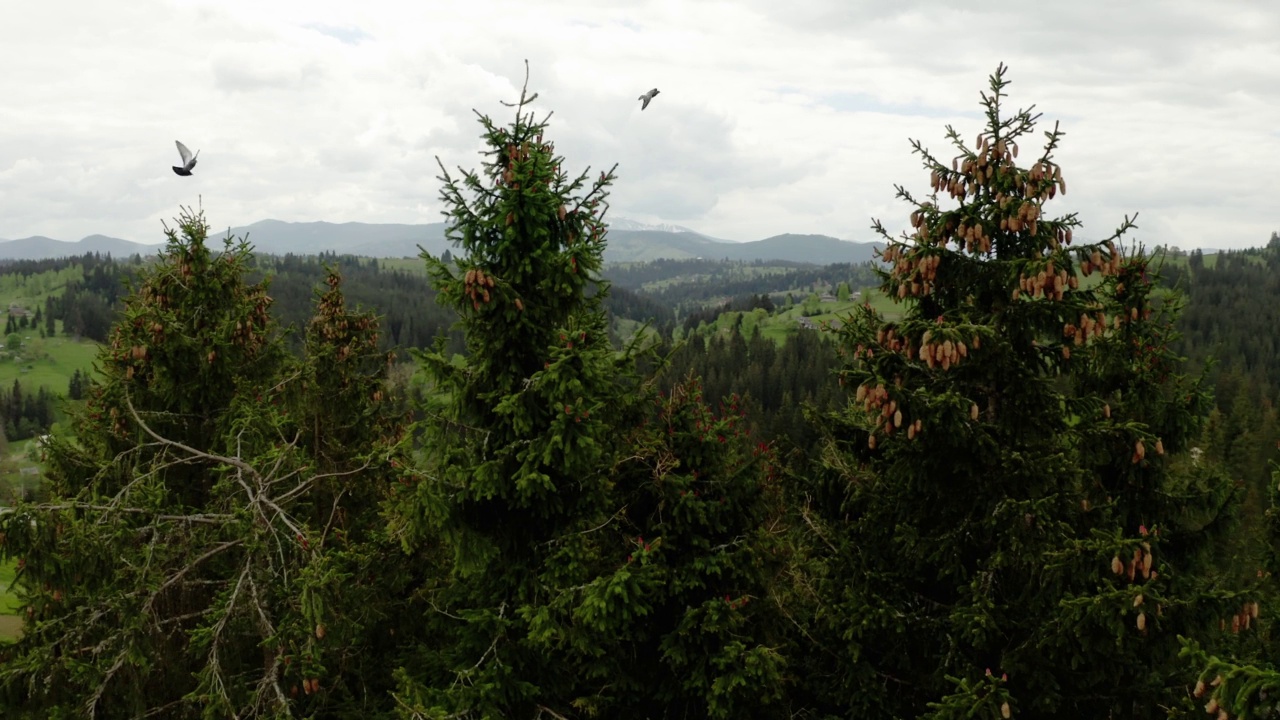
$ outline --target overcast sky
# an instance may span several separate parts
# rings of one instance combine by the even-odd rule
[[[10,4],[0,30],[0,238],[41,235],[72,241],[96,232],[143,242],[162,241],[160,222],[200,199],[215,229],[270,218],[292,221],[439,222],[438,155],[449,168],[478,165],[479,129],[472,108],[508,121],[528,58],[540,109],[554,111],[550,135],[572,169],[619,166],[612,216],[683,225],[723,239],[751,240],[791,231],[871,241],[871,218],[902,228],[911,209],[893,198],[895,181],[919,193],[928,179],[907,143],[913,137],[944,154],[947,123],[970,139],[982,128],[978,94],[999,62],[1009,65],[1011,105],[1036,104],[1045,130],[1058,120],[1067,134],[1059,156],[1070,193],[1050,208],[1080,212],[1084,237],[1107,236],[1127,213],[1140,212],[1138,240],[1187,248],[1261,246],[1280,225],[1280,7],[1270,2],[983,2],[699,0],[485,0],[409,2],[330,0],[50,0]],[[175,138],[201,151],[194,177],[174,176]],[[662,92],[643,113],[636,97],[654,86]]]

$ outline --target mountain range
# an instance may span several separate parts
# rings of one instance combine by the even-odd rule
[[[52,258],[97,253],[123,257],[137,253],[149,254],[158,250],[162,245],[149,245],[97,234],[93,234],[75,242],[57,240],[42,236],[36,236],[15,240],[0,240],[0,260],[22,260]]]
[[[879,244],[850,242],[823,235],[786,234],[749,242],[724,241],[676,225],[650,225],[620,218],[611,223],[604,260],[611,263],[672,259],[780,260],[821,265],[846,262],[859,263],[870,260]],[[275,255],[332,252],[382,258],[417,257],[420,246],[435,255],[457,250],[445,238],[445,223],[410,224],[299,222],[264,220],[252,224],[211,233],[211,239],[219,240],[228,236],[246,237],[258,252]],[[14,240],[0,240],[0,261],[59,257],[98,253],[120,257],[136,254],[148,255],[157,252],[163,245],[139,243],[101,235],[90,235],[75,243],[37,236]]]

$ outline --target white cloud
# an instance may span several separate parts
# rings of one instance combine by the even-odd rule
[[[677,223],[726,239],[754,239],[782,232],[814,232],[867,240],[872,216],[900,229],[909,210],[893,199],[895,182],[919,193],[927,182],[907,139],[945,153],[945,125],[952,124],[968,139],[982,126],[977,97],[998,62],[1008,63],[1012,106],[1036,105],[1046,130],[1059,120],[1067,134],[1060,152],[1070,190],[1057,212],[1079,211],[1087,236],[1107,236],[1126,213],[1139,212],[1140,240],[1188,247],[1258,245],[1279,227],[1270,162],[1280,154],[1280,10],[1256,2],[1083,2],[1014,6],[990,1],[964,3],[825,0],[812,2],[649,0],[626,5],[570,0],[470,0],[464,3],[220,0],[21,3],[0,29],[0,237],[38,234],[72,240],[96,232],[144,241],[160,240],[160,220],[201,199],[215,227],[264,219],[393,222],[440,221],[436,156],[449,168],[479,164],[480,132],[472,107],[505,123],[529,59],[540,108],[554,111],[550,135],[572,169],[619,167],[612,214]],[[173,176],[174,138],[202,151],[193,178]],[[662,92],[643,113],[635,97],[655,85]]]

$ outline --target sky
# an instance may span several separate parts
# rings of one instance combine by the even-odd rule
[[[912,207],[895,197],[895,183],[921,196],[929,187],[911,138],[949,159],[945,127],[952,125],[968,143],[984,127],[979,96],[999,63],[1009,66],[1008,106],[1042,112],[1039,129],[1066,131],[1058,153],[1069,193],[1045,208],[1048,215],[1079,213],[1082,239],[1108,237],[1127,215],[1138,214],[1134,241],[1192,249],[1260,246],[1280,227],[1280,4],[1236,1],[914,2],[907,0],[705,1],[489,0],[422,2],[312,0],[52,0],[12,4],[0,31],[0,239],[42,235],[69,241],[97,233],[143,242],[163,241],[161,221],[199,204],[215,229],[261,220],[422,223],[442,221],[438,159],[450,170],[479,167],[482,143],[475,110],[508,124],[529,64],[535,111],[553,113],[548,134],[570,170],[618,167],[609,216],[684,226],[721,239],[745,241],[791,232],[873,241],[873,218],[895,233],[905,227]],[[177,177],[175,138],[201,153],[193,177]],[[662,93],[642,112],[637,97],[654,86]]]

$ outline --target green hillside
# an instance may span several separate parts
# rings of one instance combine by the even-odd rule
[[[17,637],[21,624],[20,619],[14,615],[19,606],[17,598],[9,589],[15,577],[15,563],[11,562],[0,562],[0,643],[11,641]]]

